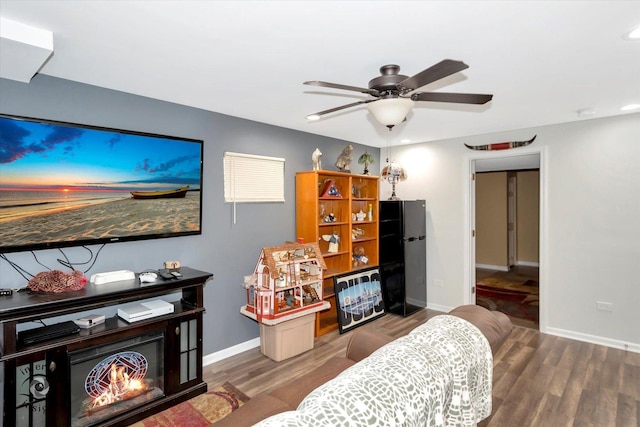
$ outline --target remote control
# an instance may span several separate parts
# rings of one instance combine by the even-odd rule
[[[177,278],[174,276],[170,273],[166,271],[159,271],[159,275],[164,279],[167,280],[171,280]]]
[[[182,277],[182,274],[178,272],[174,272],[176,271],[169,273],[175,277],[176,278],[178,278]]]
[[[12,296],[13,292],[13,290],[11,289],[0,289],[0,296]]]

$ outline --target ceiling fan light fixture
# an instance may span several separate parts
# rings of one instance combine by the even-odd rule
[[[636,41],[640,40],[640,25],[638,25],[634,27],[625,32],[622,36],[622,38],[628,41]]]
[[[640,109],[640,104],[629,104],[620,108],[621,111],[632,111],[638,109]]]
[[[369,103],[366,107],[369,111],[376,119],[380,123],[385,126],[394,126],[403,122],[414,105],[414,101],[407,98],[388,98]]]

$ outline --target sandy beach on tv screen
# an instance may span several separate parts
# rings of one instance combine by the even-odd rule
[[[63,240],[81,240],[120,237],[133,235],[196,231],[200,228],[199,201],[199,192],[194,192],[181,199],[165,199],[137,200],[129,198],[65,210],[29,216],[0,223],[0,240],[3,246],[46,243]]]

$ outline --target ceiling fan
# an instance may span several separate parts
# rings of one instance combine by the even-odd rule
[[[305,85],[316,86],[353,91],[371,95],[372,99],[363,100],[311,114],[306,117],[310,120],[316,120],[324,115],[362,104],[370,104],[366,107],[376,118],[379,122],[386,126],[391,127],[404,121],[406,116],[413,106],[415,101],[426,101],[471,104],[484,104],[492,100],[493,95],[487,94],[454,93],[442,92],[413,92],[426,85],[468,68],[466,64],[461,61],[446,59],[410,77],[399,74],[400,66],[392,64],[380,67],[381,75],[369,81],[368,88],[357,87],[320,81],[305,81]]]

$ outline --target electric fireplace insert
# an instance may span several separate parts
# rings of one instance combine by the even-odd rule
[[[164,333],[160,332],[148,334],[117,342],[81,350],[69,354],[70,378],[70,411],[72,427],[82,427],[95,425],[136,407],[164,396]]]

